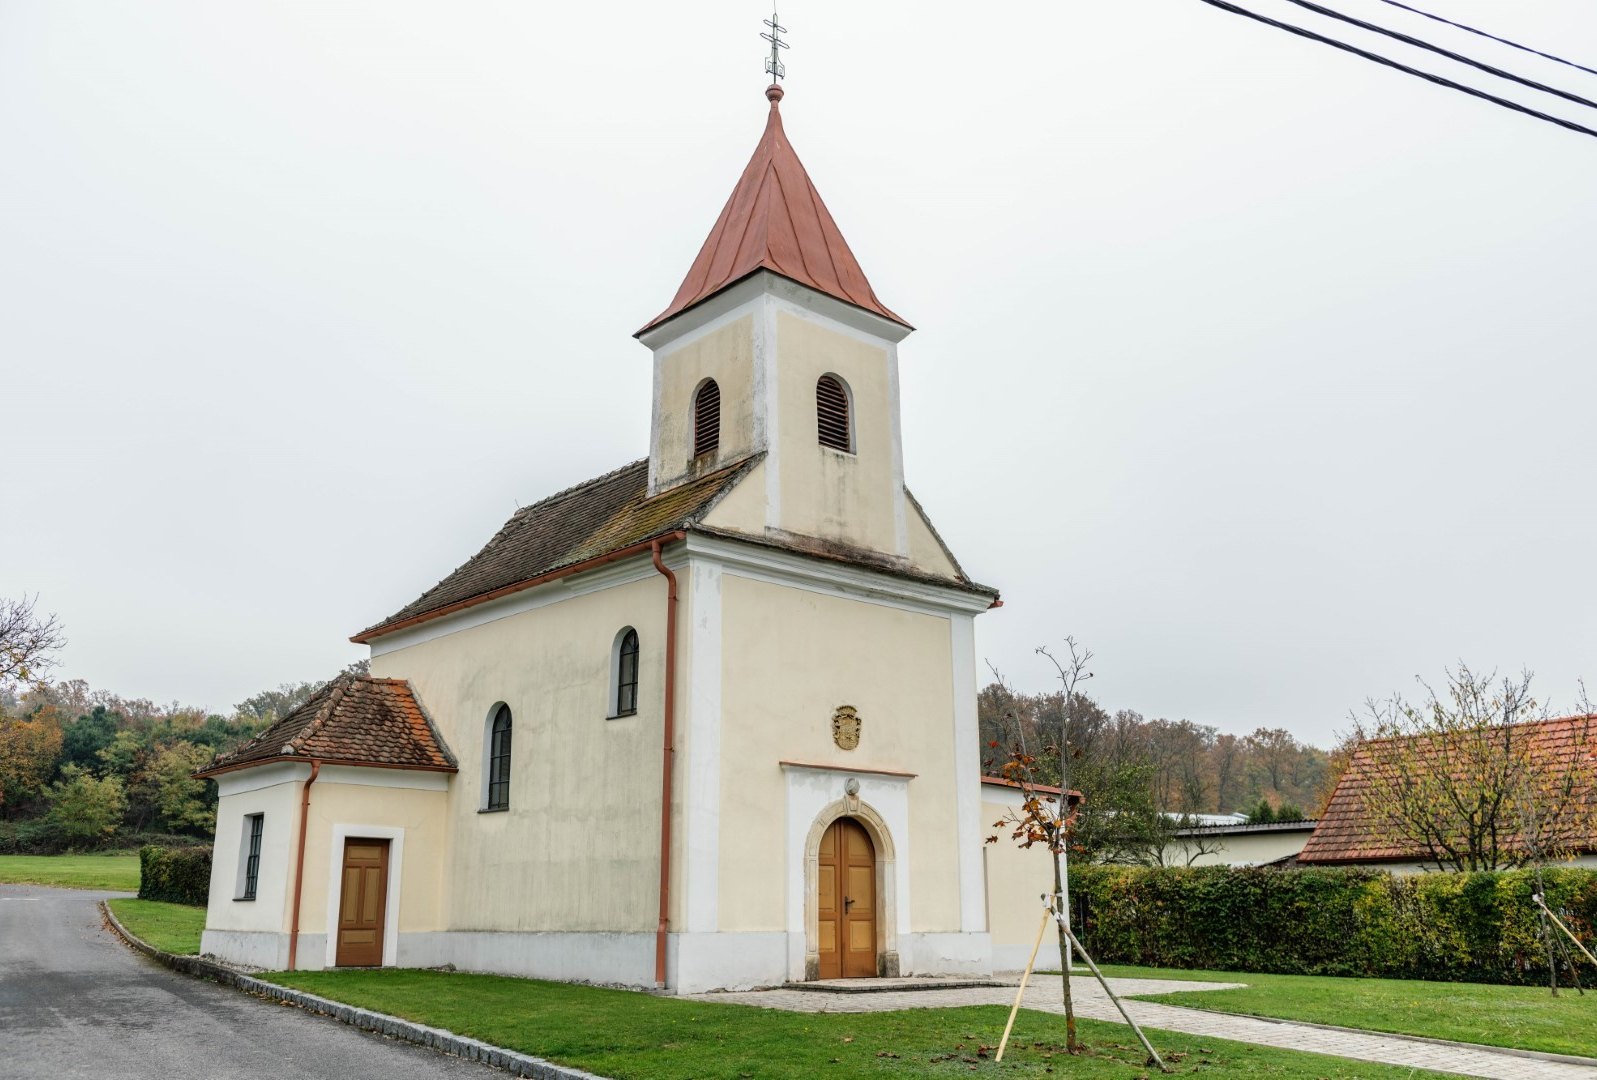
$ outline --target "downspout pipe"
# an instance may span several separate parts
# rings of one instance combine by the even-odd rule
[[[318,778],[321,763],[320,759],[312,759],[310,775],[303,785],[295,867],[295,889],[293,898],[287,970],[296,970],[297,946],[300,928],[300,918],[303,889],[304,865],[311,788]]]
[[[656,935],[655,984],[663,989],[667,976],[667,943],[670,891],[670,864],[672,845],[672,809],[677,652],[676,642],[678,598],[678,578],[662,561],[662,541],[656,538],[651,545],[652,562],[656,570],[666,578],[668,586],[666,625],[661,796],[659,909]],[[682,539],[681,534],[666,539]]]

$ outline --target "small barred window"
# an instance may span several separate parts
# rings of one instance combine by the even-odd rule
[[[823,375],[818,381],[816,389],[817,404],[818,438],[820,445],[846,452],[853,452],[849,401],[847,393],[839,379],[831,375]]]

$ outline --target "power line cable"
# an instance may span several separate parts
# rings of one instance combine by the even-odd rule
[[[1418,38],[1341,13],[1308,0],[1288,0],[1293,4],[1314,12],[1394,39],[1429,51],[1504,79],[1593,108],[1597,108],[1596,101],[1540,83],[1451,51]]]
[[[1498,36],[1453,20],[1427,12],[1396,0],[1381,0],[1389,5],[1465,31],[1540,57],[1575,68],[1587,73],[1597,75],[1597,70],[1586,66]]]
[[[1405,64],[1310,30],[1265,16],[1222,0],[1200,0],[1213,7],[1263,23],[1307,39],[1317,41],[1376,63],[1524,114],[1588,136],[1597,137],[1597,130],[1531,108],[1516,102]]]

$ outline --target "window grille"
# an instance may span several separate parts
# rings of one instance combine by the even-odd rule
[[[694,405],[694,457],[698,457],[715,452],[719,445],[720,421],[720,392],[716,382],[712,379],[705,381],[696,394]]]
[[[249,828],[244,887],[242,899],[249,900],[256,899],[261,846],[263,830],[264,814],[249,815]]]
[[[846,452],[853,452],[851,433],[848,396],[840,381],[832,375],[823,375],[818,381],[816,386],[818,435],[820,445]]]
[[[639,639],[635,630],[629,628],[622,638],[619,651],[617,671],[616,704],[615,714],[619,716],[634,715],[637,709],[639,658]]]
[[[508,800],[511,754],[512,715],[508,706],[501,706],[495,716],[491,726],[487,810],[502,810],[508,808]]]

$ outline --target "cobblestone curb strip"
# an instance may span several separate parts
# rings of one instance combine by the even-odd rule
[[[200,957],[171,955],[152,946],[127,930],[103,901],[99,905],[108,925],[126,944],[172,970],[269,999],[285,1002],[370,1032],[432,1048],[446,1054],[478,1062],[535,1080],[602,1080],[606,1078],[431,1027],[269,983]]]

